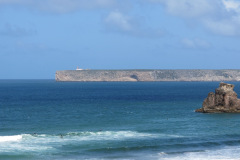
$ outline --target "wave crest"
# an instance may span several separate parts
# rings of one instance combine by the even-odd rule
[[[75,138],[77,137],[82,139],[80,140],[114,140],[131,139],[149,138],[155,138],[158,136],[155,134],[143,133],[131,131],[100,131],[96,132],[72,132],[65,134],[66,138],[73,137],[71,138]]]
[[[20,141],[22,139],[22,135],[15,135],[11,136],[0,136],[0,143],[3,142],[7,142]]]

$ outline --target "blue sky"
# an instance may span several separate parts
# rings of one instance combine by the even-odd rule
[[[0,79],[54,79],[56,70],[69,70],[74,69],[78,66],[85,69],[240,69],[240,0],[0,0]]]

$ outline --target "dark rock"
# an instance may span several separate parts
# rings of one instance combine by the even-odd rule
[[[211,92],[209,93],[207,98],[204,101],[202,105],[202,108],[195,110],[196,112],[211,113],[218,113],[222,112],[233,113],[240,113],[240,99],[237,98],[237,96],[236,92],[233,91],[234,87],[234,85],[225,83],[220,83],[220,87],[215,90],[215,93]]]

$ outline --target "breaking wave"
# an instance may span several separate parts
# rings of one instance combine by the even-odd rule
[[[10,136],[0,136],[0,143],[3,142],[25,141],[32,140],[40,140],[42,141],[44,139],[49,142],[50,141],[70,140],[72,139],[76,140],[77,139],[81,141],[89,141],[97,140],[95,141],[102,140],[115,140],[134,139],[138,139],[157,138],[168,138],[172,137],[174,138],[181,137],[183,136],[175,135],[160,134],[154,133],[144,133],[132,131],[105,131],[91,132],[87,131],[85,132],[71,132],[64,134],[57,134],[53,135],[43,134],[25,134]]]
[[[137,140],[144,140],[148,139],[174,137],[180,137],[176,135],[168,135],[162,134],[144,133],[133,131],[100,131],[94,132],[86,131],[84,132],[71,132],[64,134],[56,134],[52,135],[46,134],[25,134],[9,136],[0,136],[0,153],[6,152],[19,151],[31,151],[48,150],[57,148],[62,145],[66,145],[76,143],[83,144],[89,144],[93,142],[100,143],[107,141],[112,141]]]
[[[189,152],[169,154],[162,152],[158,154],[158,158],[162,160],[180,160],[178,159],[185,160],[207,160],[205,159],[212,160],[240,160],[239,155],[240,150],[240,146],[232,146],[230,147],[226,147],[214,150],[206,150],[193,152]]]
[[[16,135],[12,136],[0,136],[0,143],[3,142],[7,142],[20,141],[22,139],[22,135]]]

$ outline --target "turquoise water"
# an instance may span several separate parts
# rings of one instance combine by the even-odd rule
[[[107,159],[125,160],[154,159],[152,160],[187,159],[239,159],[240,145],[240,114],[209,114],[195,113],[194,110],[201,107],[202,102],[208,93],[218,87],[219,82],[141,82],[137,83],[127,82],[97,82],[93,83],[89,82],[82,83],[68,82],[60,83],[53,80],[0,80],[0,159],[45,159],[53,160],[56,159],[70,159],[109,160]],[[236,85],[235,92],[240,93],[240,82],[232,82]]]

